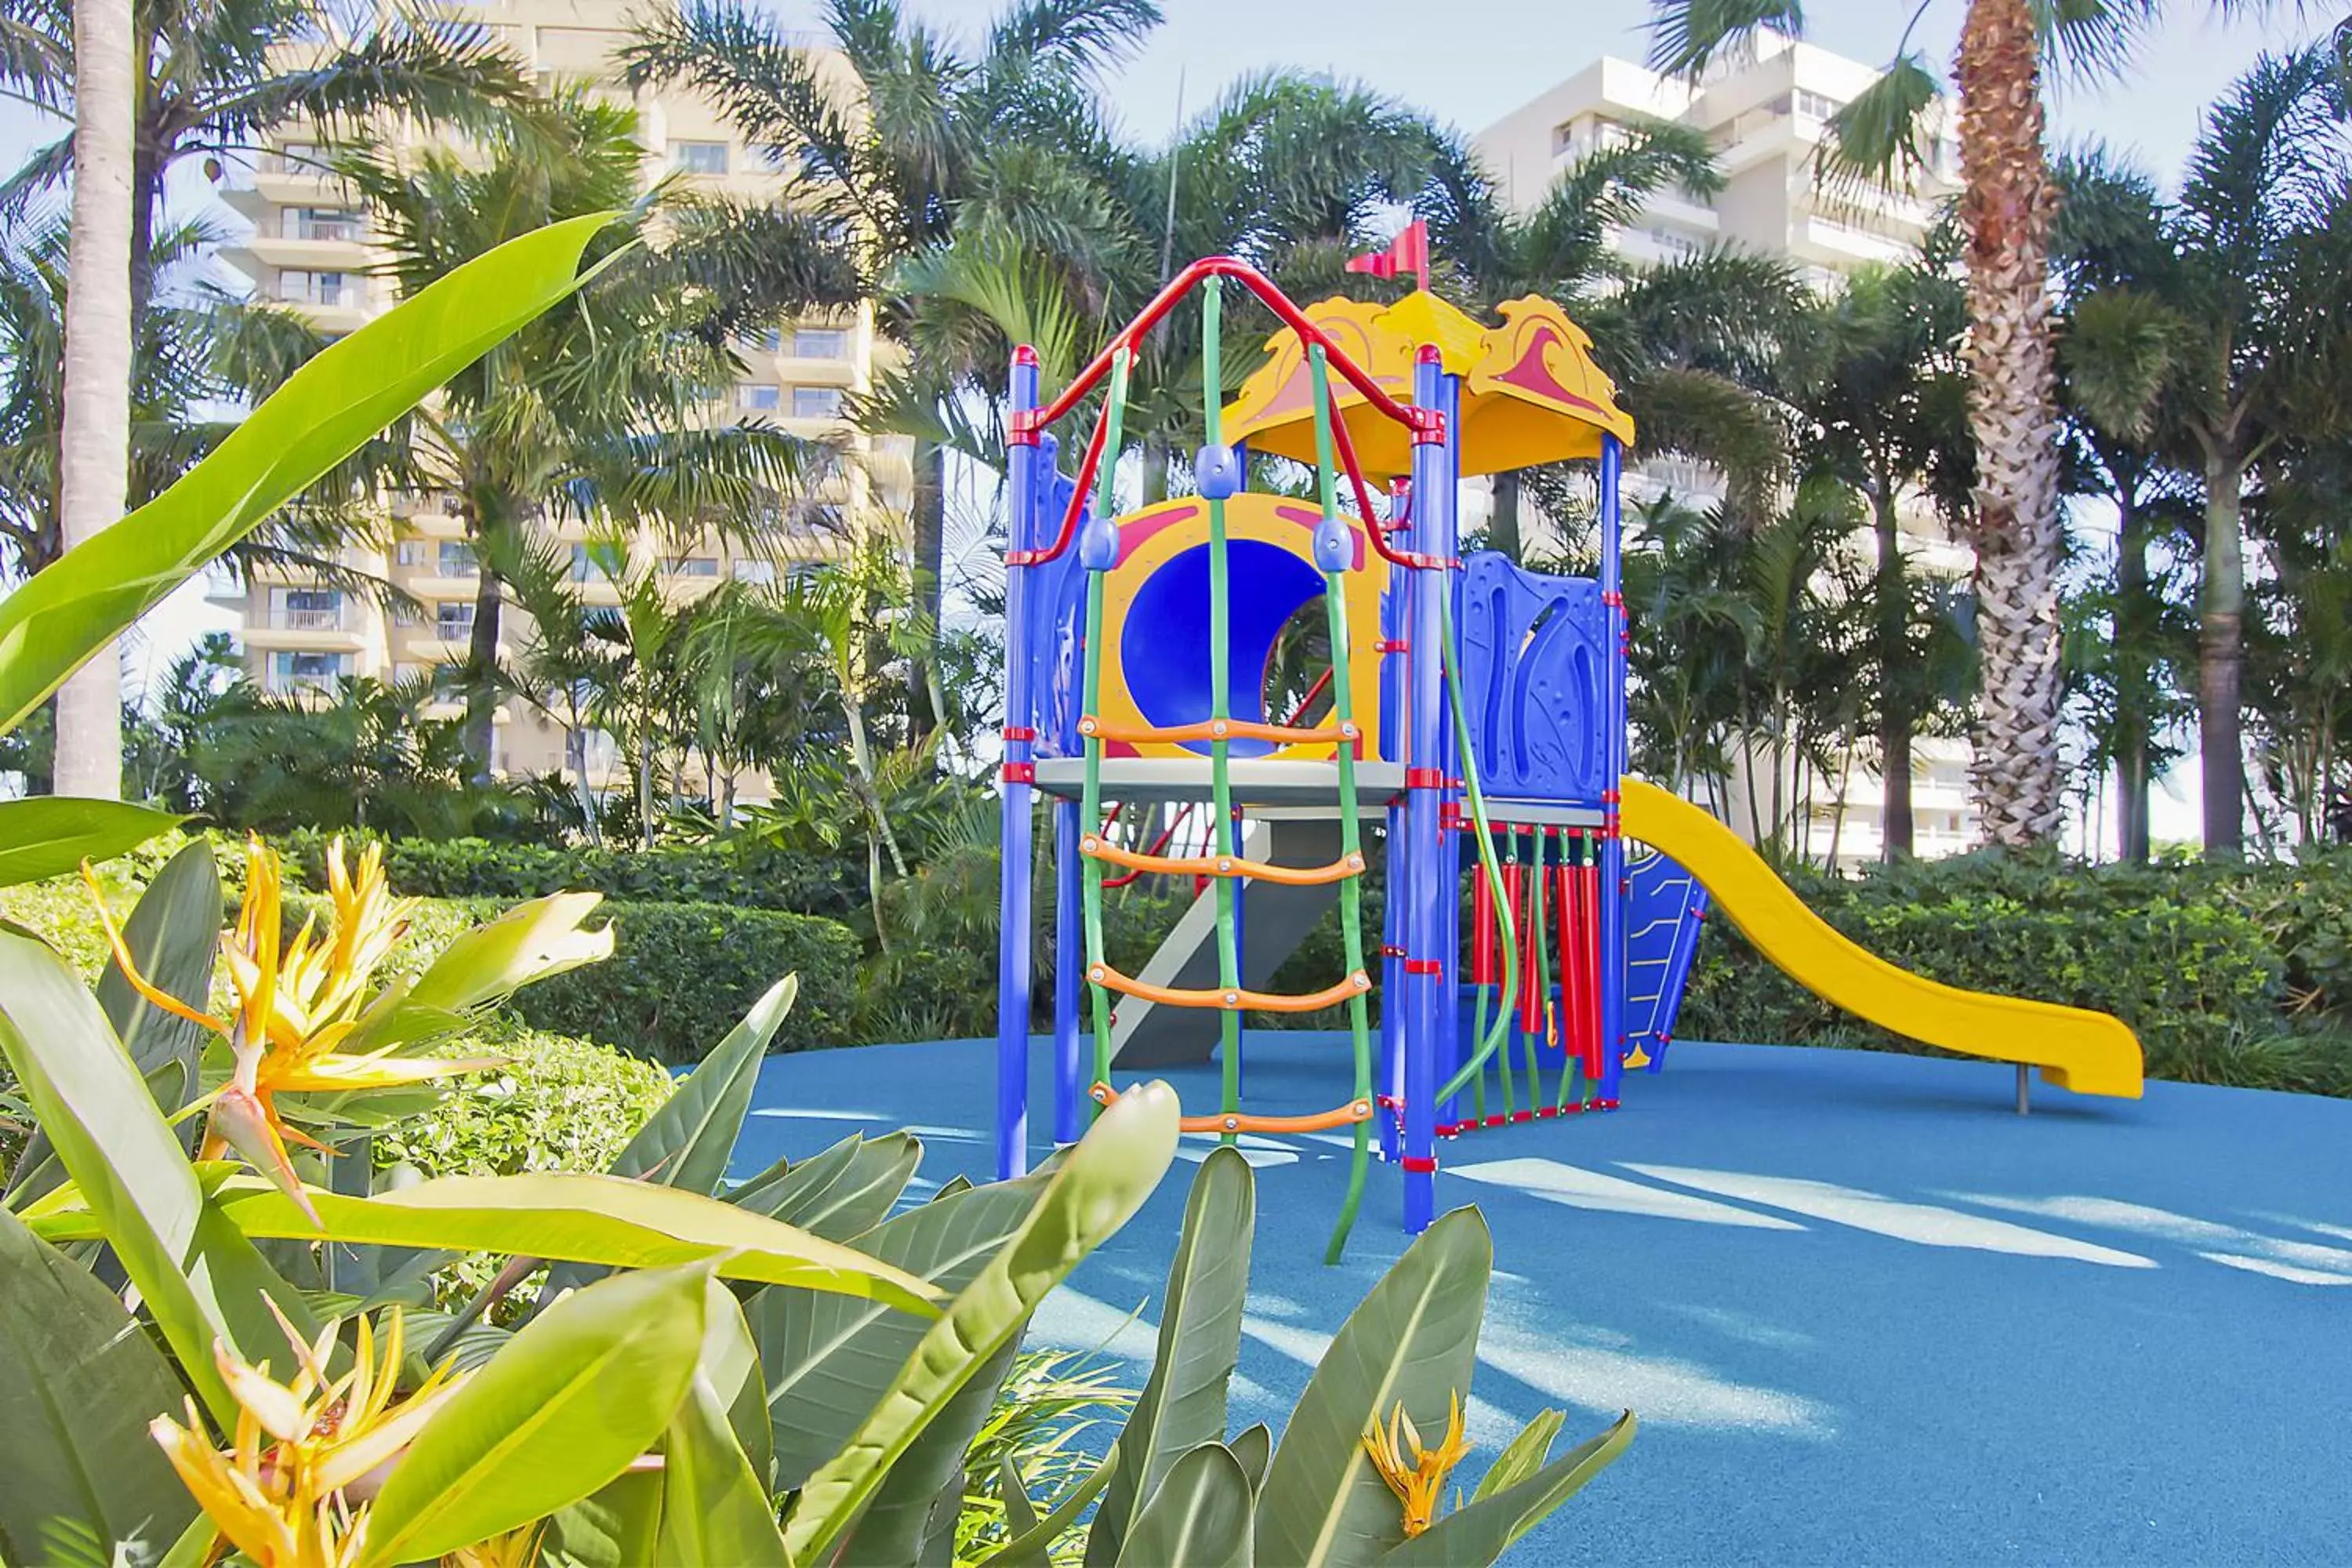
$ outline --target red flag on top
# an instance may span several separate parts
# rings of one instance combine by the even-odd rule
[[[1385,250],[1354,257],[1346,263],[1346,271],[1389,279],[1406,272],[1415,277],[1421,289],[1428,289],[1430,265],[1427,223],[1417,219],[1399,233]]]

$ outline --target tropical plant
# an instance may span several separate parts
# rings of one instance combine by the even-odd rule
[[[457,370],[576,287],[582,249],[606,217],[599,213],[519,239],[354,333],[306,364],[170,489],[37,574],[0,604],[0,736],[15,729],[71,674],[206,563],[232,545]],[[162,812],[121,804],[35,798],[0,803],[0,886],[57,875],[89,858],[105,858],[152,837],[174,820]]]
[[[1095,114],[1087,89],[1095,72],[1118,58],[1160,20],[1152,0],[1019,0],[997,16],[978,52],[961,52],[950,37],[906,16],[895,0],[832,0],[820,10],[827,51],[812,50],[767,13],[732,0],[685,0],[657,9],[622,53],[628,83],[690,85],[710,100],[748,142],[798,174],[790,195],[847,235],[869,279],[948,240],[961,222],[965,200],[1000,167],[1087,133]],[[913,393],[871,420],[869,428],[914,437],[913,610],[923,626],[940,626],[948,489],[940,427],[952,419],[966,366],[959,362],[917,372]],[[919,741],[938,722],[935,674],[921,657],[908,685],[909,723]],[[892,289],[880,297],[882,330],[906,341],[907,299]]]
[[[2023,844],[2054,837],[2064,810],[2060,778],[2060,469],[2053,393],[2056,367],[2049,295],[2049,237],[2057,201],[2043,142],[2042,76],[2051,68],[2090,74],[2120,70],[2165,9],[2158,0],[2091,0],[2047,5],[2030,0],[1965,0],[1955,66],[1969,334],[1963,342],[1976,471],[1969,538],[1975,550],[1980,677],[1973,730],[1973,782],[1984,831],[1992,843]],[[1946,121],[1937,79],[1910,41],[1926,5],[1915,9],[1885,73],[1832,117],[1822,169],[1830,183],[1858,178],[1907,182],[1930,158]],[[1653,61],[1696,81],[1715,60],[1751,46],[1764,28],[1801,37],[1805,16],[1797,0],[1727,5],[1713,0],[1653,0]]]
[[[720,423],[709,412],[737,379],[730,341],[810,306],[853,300],[856,279],[832,255],[814,216],[740,207],[667,179],[644,191],[636,112],[567,89],[534,116],[490,131],[475,151],[352,152],[335,165],[373,212],[391,277],[410,295],[522,231],[582,212],[626,209],[626,216],[598,241],[600,265],[577,299],[544,315],[451,383],[437,408],[416,415],[410,486],[453,496],[477,552],[478,579],[466,667],[466,745],[478,778],[488,773],[508,578],[544,522],[566,515],[614,533],[646,525],[675,545],[717,531],[754,537],[831,468],[831,454],[758,417]]]
[[[1955,502],[1967,493],[1969,466],[1965,426],[1965,378],[1958,363],[1963,305],[1957,284],[1927,262],[1910,268],[1861,269],[1834,295],[1813,301],[1790,326],[1778,366],[1782,385],[1812,439],[1803,443],[1807,469],[1857,489],[1868,505],[1875,556],[1872,575],[1870,649],[1883,800],[1882,836],[1886,858],[1913,852],[1913,738],[1944,695],[1927,679],[1937,668],[1923,649],[1901,514],[1906,502]]]
[[[144,318],[156,300],[163,187],[175,163],[201,155],[215,168],[288,123],[358,123],[383,110],[457,117],[473,124],[529,91],[529,79],[480,26],[389,15],[354,35],[335,28],[322,40],[317,10],[304,0],[242,0],[226,6],[77,5],[68,0],[37,0],[11,12],[7,46],[0,50],[0,90],[43,111],[74,117],[73,130],[37,151],[0,185],[0,207],[19,212],[35,194],[73,178],[73,274],[86,284],[67,304],[65,457],[59,484],[63,542],[69,547],[112,523],[124,510],[133,374]],[[60,695],[59,726],[71,795],[119,795],[119,672],[110,658],[90,662]]]

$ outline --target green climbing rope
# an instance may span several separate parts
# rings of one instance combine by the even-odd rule
[[[1230,719],[1229,580],[1225,500],[1213,496],[1208,500],[1210,605],[1209,650],[1212,721]],[[1205,440],[1212,447],[1222,444],[1221,281],[1213,276],[1204,282],[1202,302]],[[1216,880],[1218,958],[1221,990],[1232,993],[1241,985],[1237,906],[1240,889],[1237,879],[1223,876]],[[1211,769],[1216,854],[1223,859],[1236,854],[1229,768],[1229,741],[1220,735],[1211,741]],[[1231,1007],[1220,1011],[1223,1112],[1230,1117],[1240,1110],[1241,1014]],[[1228,1131],[1220,1142],[1234,1144],[1236,1135]]]
[[[1090,978],[1093,970],[1105,963],[1102,910],[1103,860],[1092,856],[1083,857],[1083,908],[1092,1023],[1094,1083],[1107,1083],[1110,1069],[1110,991]],[[1092,515],[1098,521],[1115,516],[1115,479],[1133,352],[1123,345],[1114,355],[1099,481]],[[1098,712],[1105,572],[1091,569],[1088,578],[1083,684],[1083,713]],[[1101,738],[1089,733],[1085,740],[1081,819],[1092,832],[1101,821]]]
[[[1348,617],[1342,571],[1324,573],[1334,700],[1333,722],[1344,731],[1352,721]],[[1318,342],[1310,348],[1321,512],[1326,522],[1337,519],[1339,512],[1328,363],[1325,348]],[[1360,824],[1357,808],[1354,742],[1342,738],[1335,749],[1342,856],[1352,863],[1361,865]],[[1356,1121],[1349,1184],[1335,1229],[1327,1248],[1326,1264],[1338,1261],[1359,1209],[1369,1162],[1370,1121]],[[1353,1098],[1369,1103],[1374,1096],[1367,1000],[1360,991],[1348,1001],[1354,1063]],[[1345,961],[1350,974],[1365,973],[1361,924],[1360,870],[1340,881],[1340,904]]]

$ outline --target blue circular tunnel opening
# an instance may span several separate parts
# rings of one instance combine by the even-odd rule
[[[1139,587],[1121,630],[1120,657],[1129,690],[1144,720],[1156,727],[1203,721],[1213,716],[1209,637],[1209,547],[1202,543],[1176,554]],[[1277,638],[1299,606],[1323,593],[1324,580],[1309,562],[1276,545],[1255,540],[1231,540],[1227,543],[1230,647],[1228,713],[1233,719],[1265,722],[1264,686]],[[1268,742],[1236,739],[1229,747],[1231,756],[1262,756],[1276,749]],[[1206,756],[1211,747],[1206,742],[1186,743],[1186,749]]]

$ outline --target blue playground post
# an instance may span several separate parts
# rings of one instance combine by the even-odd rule
[[[1629,629],[1623,601],[1622,572],[1622,519],[1619,494],[1622,448],[1615,435],[1603,434],[1599,465],[1601,581],[1604,615],[1603,736],[1607,756],[1603,801],[1603,823],[1599,849],[1599,931],[1602,1073],[1596,1098],[1602,1106],[1613,1109],[1620,1098],[1623,1053],[1626,975],[1624,929],[1625,863],[1621,821],[1622,784],[1627,765],[1627,658]]]
[[[996,1164],[998,1180],[1007,1180],[1026,1173],[1028,1066],[1031,1000],[1033,729],[1034,721],[1026,604],[1029,567],[1013,563],[1035,545],[1036,436],[1015,428],[1008,437],[1008,563],[1005,595],[1007,657],[1006,709],[1001,805],[1001,866],[1002,933],[1000,941]],[[1022,344],[1013,353],[1007,393],[1012,410],[1024,412],[1036,408],[1040,371],[1034,350]]]
[[[1464,774],[1447,705],[1455,693],[1442,695],[1438,710],[1438,767],[1444,780],[1439,829],[1432,849],[1431,874],[1440,888],[1435,958],[1441,968],[1437,979],[1437,1082],[1450,1082],[1466,1058],[1461,1036],[1459,988],[1461,851],[1466,825],[1462,791],[1454,784]],[[1444,531],[1424,548],[1448,564],[1435,576],[1434,591],[1449,595],[1452,626],[1461,625],[1461,577],[1451,563],[1458,553],[1459,441],[1461,378],[1446,373],[1439,379],[1438,405],[1445,423],[1442,489],[1448,500],[1437,523]],[[1435,1121],[1450,1130],[1459,1126],[1458,1095],[1434,1108]],[[1438,678],[1444,685],[1444,667],[1441,660]],[[1445,826],[1449,816],[1457,826]]]
[[[1056,893],[1054,1027],[1053,1043],[1055,1071],[1055,1140],[1057,1144],[1074,1143],[1083,1133],[1084,1068],[1078,1018],[1083,965],[1082,921],[1079,854],[1079,802],[1065,798],[1055,804]]]
[[[1420,1234],[1433,1220],[1438,1022],[1444,966],[1438,961],[1442,902],[1454,889],[1437,872],[1444,779],[1439,742],[1444,700],[1440,595],[1450,588],[1444,571],[1417,563],[1410,574],[1410,684],[1406,710],[1410,740],[1407,756],[1405,831],[1401,858],[1412,866],[1406,900],[1403,1072],[1404,1124],[1402,1152],[1403,1227],[1408,1234]],[[1433,441],[1417,437],[1412,455],[1415,546],[1424,561],[1444,556],[1454,497],[1446,482],[1445,431]],[[1441,408],[1443,373],[1438,349],[1426,345],[1418,352],[1414,378],[1414,405],[1423,408]]]

